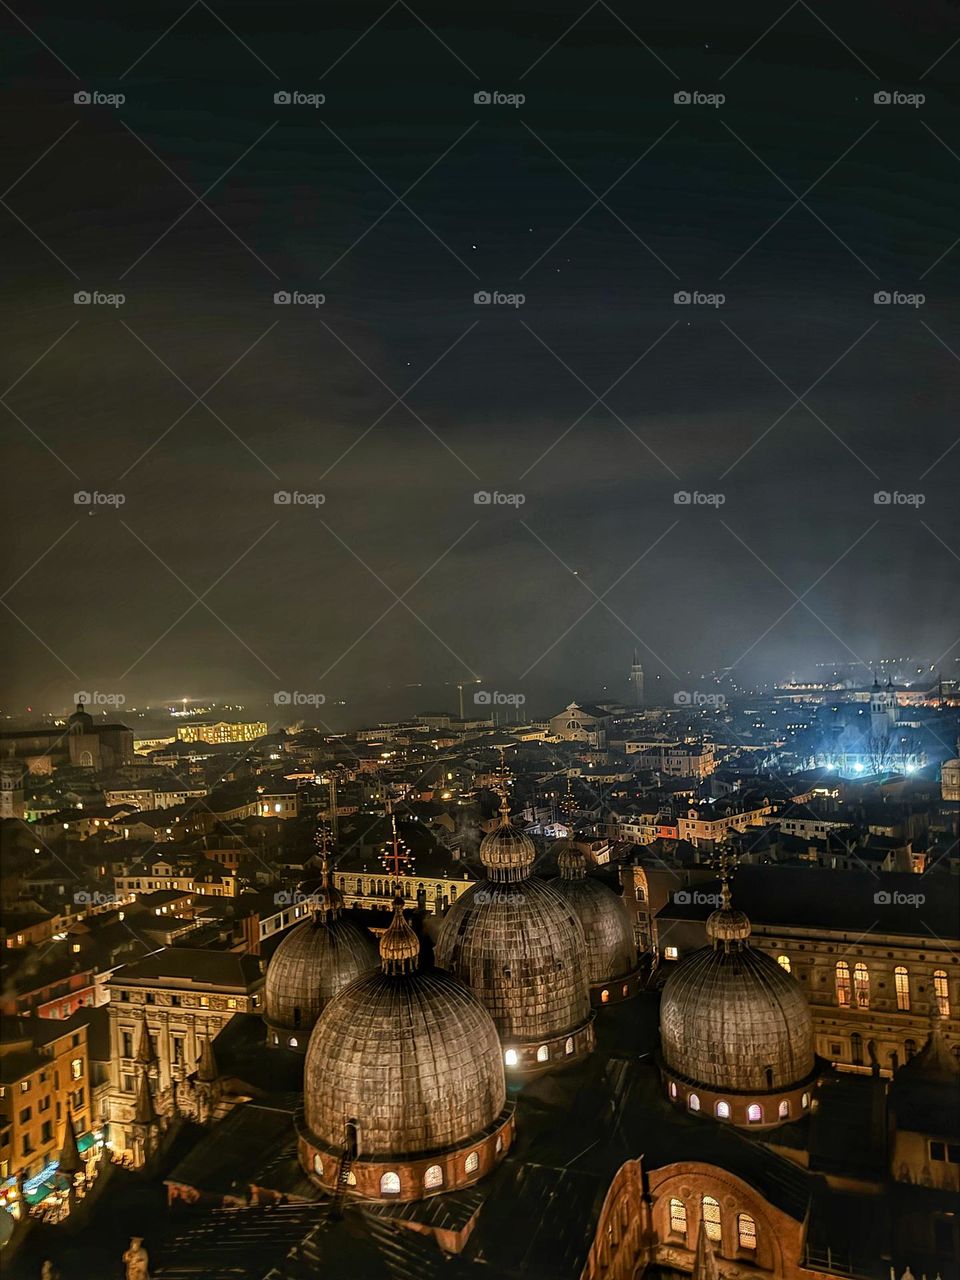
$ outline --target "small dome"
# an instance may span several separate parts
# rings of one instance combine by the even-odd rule
[[[506,798],[502,802],[500,824],[482,839],[479,852],[480,859],[489,872],[490,881],[507,882],[523,879],[530,874],[536,857],[536,848],[532,840],[510,822]]]
[[[500,1045],[493,1022],[478,998],[451,974],[438,969],[419,971],[415,936],[399,910],[381,943],[382,971],[355,981],[328,1005],[317,1022],[307,1050],[304,1081],[304,1118],[310,1135],[340,1152],[350,1147],[350,1130],[355,1131],[357,1156],[362,1159],[413,1157],[462,1145],[492,1127],[505,1109],[506,1093]]]
[[[563,865],[576,866],[576,858],[562,853],[561,878],[553,884],[577,917],[582,927],[585,939],[587,976],[590,983],[600,983],[626,976],[637,968],[638,961],[631,922],[626,906],[621,897],[599,879],[582,874],[574,878],[563,873]],[[585,865],[584,855],[573,849],[572,853]]]
[[[444,917],[436,945],[437,962],[465,981],[487,1007],[502,1038],[534,1041],[557,1036],[583,1024],[591,1016],[586,969],[586,946],[582,927],[573,910],[553,886],[535,877],[520,878],[506,885],[494,878],[479,882],[453,904]]]
[[[720,912],[723,919],[715,923],[714,944],[696,951],[680,963],[663,986],[660,1014],[661,1050],[664,1062],[672,1071],[707,1088],[723,1091],[767,1091],[784,1089],[806,1079],[814,1069],[812,1017],[805,996],[797,981],[765,953],[753,950],[741,934],[740,912]]]
[[[556,848],[556,859],[559,872],[561,877],[566,880],[575,880],[584,878],[587,873],[587,860],[583,852],[567,840],[562,840]]]
[[[331,917],[318,912],[291,931],[279,944],[267,967],[264,991],[264,1019],[268,1026],[278,1031],[296,1033],[305,1041],[324,1006],[347,985],[376,968],[378,961],[377,945],[372,933],[338,912]]]
[[[68,730],[75,733],[85,734],[93,731],[94,722],[92,717],[85,709],[84,702],[78,702],[74,713],[69,717],[68,724]]]

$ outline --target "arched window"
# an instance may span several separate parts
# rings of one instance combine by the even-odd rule
[[[338,887],[343,891],[346,887],[346,878],[341,875],[338,879],[339,882]]]
[[[902,1011],[909,1011],[910,1005],[909,975],[906,966],[897,966],[894,971],[897,1008]]]
[[[863,1042],[862,1035],[856,1031],[851,1034],[851,1060],[854,1065],[862,1065],[863,1061]]]
[[[747,1119],[749,1124],[758,1124],[763,1122],[763,1110],[760,1104],[755,1103],[749,1105],[747,1109]]]
[[[546,1062],[549,1058],[549,1050],[547,1045],[542,1045],[538,1047],[536,1056],[538,1062]]]
[[[629,985],[625,983],[622,987],[622,996],[627,997],[629,993]]]
[[[457,895],[457,889],[455,885],[451,885],[449,888],[449,898],[451,903],[456,901]]]
[[[807,1109],[809,1107],[810,1097],[809,1093],[805,1092],[802,1096],[801,1101],[801,1105],[803,1109]]]
[[[700,1111],[700,1101],[698,1095],[691,1093],[688,1098],[688,1106],[691,1111]]]
[[[791,973],[791,962],[788,955],[778,955],[777,961],[781,968],[785,970],[787,973]]]
[[[438,1187],[443,1184],[443,1175],[441,1166],[437,1165],[433,1165],[428,1167],[424,1175],[424,1189],[430,1189]]]
[[[936,970],[933,976],[934,991],[940,1015],[944,1017],[950,1016],[950,1003],[947,976],[946,970]]]
[[[671,1198],[669,1203],[670,1221],[670,1232],[686,1237],[687,1229],[687,1218],[686,1207],[682,1200],[675,1198]]]
[[[322,1160],[319,1154],[314,1153],[312,1162],[315,1173],[321,1177],[323,1174],[323,1167]]]
[[[565,1054],[569,1055],[574,1052],[574,1042],[572,1037],[568,1037],[565,1043]]]
[[[757,1246],[756,1222],[750,1214],[740,1213],[737,1218],[738,1242],[740,1249],[756,1250]]]
[[[347,1185],[355,1187],[357,1184],[356,1179],[356,1175],[351,1169],[347,1175]]]
[[[783,1120],[788,1119],[790,1114],[790,1104],[788,1100],[783,1100],[779,1102],[778,1111],[778,1119]]]
[[[356,892],[359,896],[363,894],[363,879],[359,876],[356,881]]]
[[[727,1102],[721,1100],[716,1103],[716,1117],[723,1119],[729,1119],[730,1115],[730,1107]]]
[[[476,1172],[479,1167],[479,1154],[475,1151],[467,1155],[465,1162],[465,1172],[468,1174]]]
[[[701,1202],[703,1223],[707,1236],[712,1242],[720,1243],[722,1234],[721,1229],[721,1223],[720,1206],[717,1200],[709,1196],[704,1196]]]
[[[608,989],[604,989],[601,993],[601,1002],[605,1003],[609,1002],[610,994]]]
[[[518,1063],[519,1059],[518,1052],[514,1049],[507,1049],[504,1055],[504,1059],[506,1067],[515,1067]]]
[[[293,1048],[297,1048],[299,1043],[297,1037],[291,1036],[288,1041],[288,1045]]]
[[[677,1087],[675,1082],[671,1082],[669,1086],[669,1093],[671,1098],[674,1099],[677,1097]]]
[[[399,1175],[395,1172],[385,1172],[380,1179],[380,1190],[381,1194],[398,1194],[400,1191],[400,1180]]]
[[[498,1134],[496,1139],[495,1150],[498,1154],[502,1151],[503,1147],[503,1143],[502,1134]]]
[[[854,967],[854,991],[856,1008],[869,1009],[870,995],[870,981],[869,974],[866,964],[862,961],[856,963]]]
[[[848,962],[840,960],[836,963],[835,970],[837,1004],[842,1007],[849,1007],[851,994],[850,973]]]

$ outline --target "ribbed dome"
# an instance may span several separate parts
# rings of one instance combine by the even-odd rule
[[[753,950],[747,942],[722,942],[722,930],[713,946],[700,949],[681,962],[663,986],[660,1013],[661,1049],[664,1061],[671,1070],[706,1087],[722,1091],[769,1091],[787,1088],[805,1079],[814,1069],[812,1017],[805,996],[795,979],[765,953]]]
[[[479,852],[480,859],[489,871],[491,881],[510,882],[522,879],[529,875],[536,858],[536,847],[529,837],[510,823],[508,806],[504,797],[499,825],[482,839]]]
[[[438,969],[422,972],[415,968],[405,972],[379,972],[354,982],[326,1007],[316,1024],[305,1059],[304,1112],[307,1129],[319,1140],[340,1151],[347,1146],[347,1123],[356,1122],[358,1157],[411,1157],[462,1145],[494,1123],[504,1110],[506,1095],[500,1045],[492,1019],[474,994],[452,975]]]
[[[590,1017],[585,940],[579,920],[555,888],[534,876],[504,884],[493,879],[479,882],[452,905],[443,920],[435,949],[438,963],[454,972],[478,995],[490,1013],[503,1040],[538,1040],[561,1034],[585,1022]]]
[[[338,912],[323,914],[319,912],[291,931],[278,946],[267,967],[264,992],[264,1018],[269,1027],[282,1031],[297,1032],[303,1044],[326,1003],[353,981],[378,967],[377,942],[369,931]]]
[[[587,976],[590,983],[599,983],[624,976],[636,970],[638,961],[629,914],[621,897],[600,880],[582,874],[575,876],[562,873],[573,871],[578,864],[565,852],[561,857],[561,878],[552,884],[571,908],[581,924],[585,939]],[[574,850],[581,862],[586,864],[582,853]]]

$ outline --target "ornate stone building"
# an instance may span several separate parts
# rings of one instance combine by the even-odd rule
[[[600,880],[587,874],[587,859],[583,852],[565,841],[556,856],[560,875],[554,886],[572,909],[583,929],[586,951],[586,965],[592,1005],[616,1002],[637,994],[640,987],[637,952],[629,915],[621,897]]]

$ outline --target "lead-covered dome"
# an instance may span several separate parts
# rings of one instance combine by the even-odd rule
[[[402,916],[402,900],[395,904],[394,920],[380,941],[381,970],[351,984],[326,1006],[311,1035],[305,1063],[301,1160],[326,1185],[336,1185],[341,1168],[349,1169],[359,1194],[416,1198],[428,1192],[464,1185],[486,1172],[504,1155],[512,1128],[512,1110],[507,1103],[500,1045],[494,1023],[478,998],[453,975],[440,969],[420,971],[416,936]]]
[[[316,1021],[326,1004],[343,989],[358,978],[375,970],[378,965],[377,943],[370,931],[343,914],[341,897],[326,878],[314,902],[311,916],[291,931],[279,944],[267,967],[264,991],[264,1016],[271,1042],[303,1050]]]
[[[731,909],[729,891],[724,883],[722,907],[706,921],[710,944],[682,960],[663,987],[660,1014],[661,1054],[664,1065],[678,1077],[719,1094],[784,1092],[809,1080],[814,1072],[813,1025],[807,1000],[797,981],[769,956],[749,945],[750,923],[744,913]]]
[[[615,988],[612,980],[625,978],[634,974],[638,961],[631,922],[624,900],[601,880],[587,875],[587,859],[581,851],[565,844],[556,855],[561,877],[551,883],[577,916],[584,933],[587,977],[591,985],[609,984],[608,993],[622,994],[622,988]],[[633,994],[632,986],[627,994]]]

